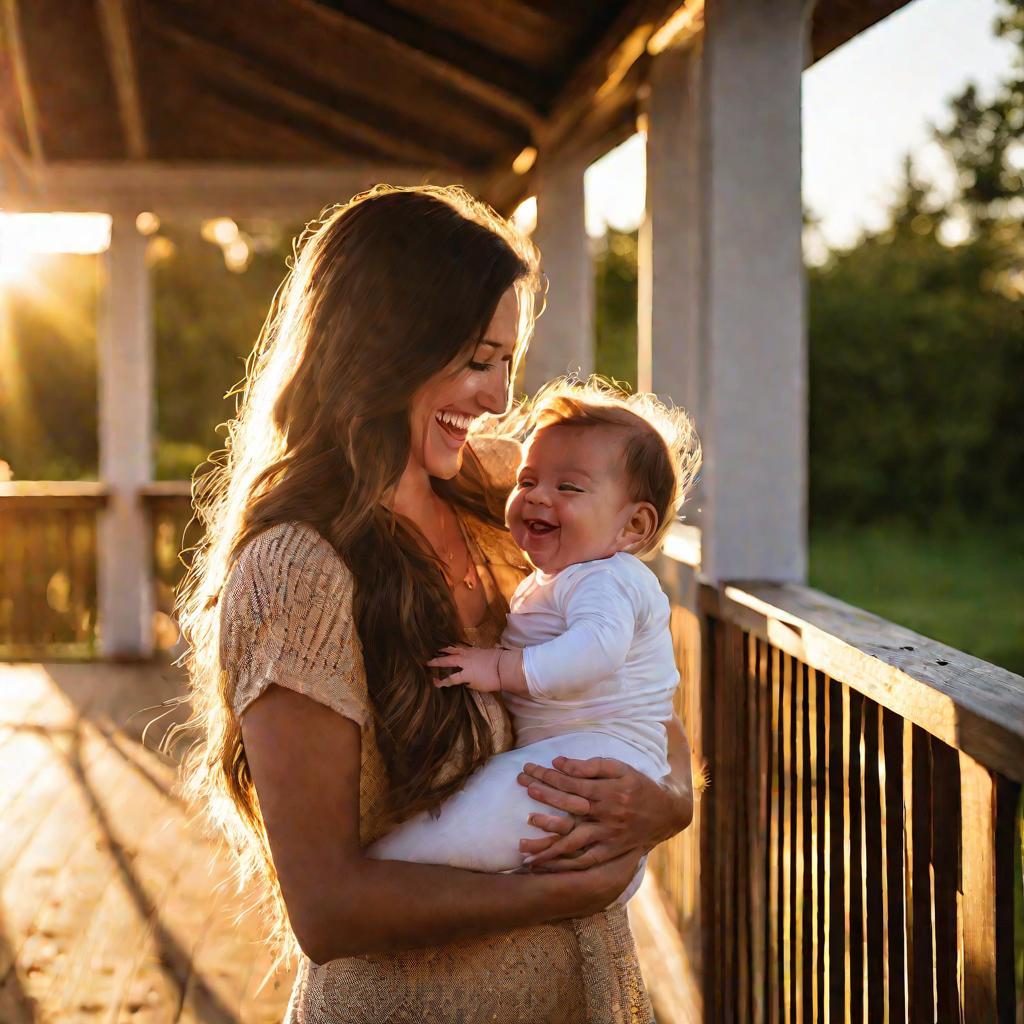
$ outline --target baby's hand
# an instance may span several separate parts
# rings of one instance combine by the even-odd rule
[[[443,653],[427,663],[430,668],[454,669],[443,678],[435,678],[435,686],[444,687],[464,684],[475,690],[486,692],[496,692],[501,690],[501,681],[498,669],[498,661],[502,652],[501,648],[479,648],[453,645],[445,648]]]

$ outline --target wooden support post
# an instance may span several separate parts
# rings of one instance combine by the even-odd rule
[[[154,407],[151,294],[145,255],[146,239],[137,232],[133,215],[113,216],[110,247],[106,256],[107,279],[102,301],[99,335],[99,428],[100,478],[110,491],[108,504],[101,516],[98,540],[98,599],[101,654],[112,659],[149,657],[153,649],[152,623],[153,609],[152,544],[146,511],[140,499],[140,489],[151,481]]]
[[[705,453],[703,480],[703,570],[710,579],[751,578],[800,581],[806,573],[806,364],[802,233],[800,87],[804,62],[807,6],[803,0],[721,0],[707,7],[701,62],[701,176],[702,182],[701,429]]]
[[[594,369],[593,270],[585,224],[584,173],[588,162],[584,156],[542,166],[539,177],[537,223],[534,238],[541,252],[542,266],[548,285],[545,310],[539,320],[524,369],[524,386],[531,393],[548,380],[567,372],[577,372],[586,377]]]

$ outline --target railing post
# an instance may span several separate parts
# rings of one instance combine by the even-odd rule
[[[703,481],[703,571],[712,579],[750,578],[801,581],[806,573],[806,371],[801,186],[801,74],[804,64],[807,5],[804,0],[719,0],[707,6],[701,65],[701,209],[702,213],[701,404],[699,423],[705,450]]]
[[[581,154],[549,161],[540,168],[537,201],[537,226],[533,237],[541,251],[542,269],[548,280],[546,303],[524,369],[524,384],[531,393],[547,380],[570,371],[588,375],[594,368],[593,271],[585,220],[584,175],[589,160]]]
[[[101,654],[111,658],[149,657],[153,650],[153,604],[152,547],[148,519],[139,490],[151,480],[154,406],[151,293],[145,258],[146,239],[136,230],[134,215],[115,214],[112,221],[111,240],[106,259],[106,286],[103,293],[99,329],[99,428],[100,478],[109,490],[109,502],[100,517],[98,540],[98,610]]]

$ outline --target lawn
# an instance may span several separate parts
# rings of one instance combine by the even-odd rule
[[[1024,531],[979,527],[974,533],[945,536],[924,534],[907,527],[876,526],[812,531],[810,546],[810,585],[889,620],[1015,672],[1024,675]]]

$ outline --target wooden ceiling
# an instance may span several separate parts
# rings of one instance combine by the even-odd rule
[[[529,176],[512,173],[512,160],[527,146],[547,152],[617,140],[632,131],[649,63],[648,40],[681,6],[680,0],[4,0],[0,57],[0,124],[10,158],[28,167],[79,162],[329,166],[372,163],[408,167],[473,184],[500,207],[526,193]],[[908,0],[818,0],[812,31],[813,59],[818,59]],[[698,20],[702,3],[689,0]]]

